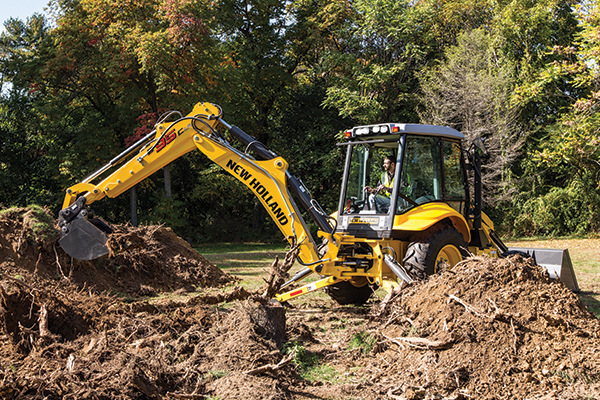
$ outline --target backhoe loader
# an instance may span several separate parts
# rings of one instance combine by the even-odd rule
[[[199,150],[250,189],[264,207],[290,244],[299,248],[297,262],[303,266],[291,279],[280,287],[275,299],[284,302],[322,288],[339,304],[361,304],[367,301],[377,286],[390,291],[403,281],[411,282],[437,272],[443,263],[453,266],[470,254],[497,257],[512,251],[520,251],[545,260],[545,266],[574,290],[578,289],[567,250],[558,250],[556,254],[538,249],[508,249],[495,233],[492,221],[481,210],[481,185],[478,147],[475,142],[466,149],[462,148],[463,134],[449,127],[414,124],[386,123],[354,127],[346,132],[344,142],[337,144],[347,150],[338,211],[332,214],[325,213],[301,180],[289,172],[287,162],[249,134],[225,121],[220,107],[210,103],[197,103],[189,115],[169,113],[156,124],[155,129],[95,172],[67,190],[59,220],[62,235],[59,244],[72,258],[91,260],[108,254],[107,239],[111,232],[111,226],[93,215],[90,206],[101,198],[118,196],[174,160],[193,150]],[[320,275],[317,280],[291,290],[291,285],[312,274]],[[318,227],[318,240],[313,237],[302,214],[313,219]],[[244,150],[234,147],[222,134],[227,129],[241,144]],[[387,157],[388,166],[386,184],[382,184],[382,166]],[[469,182],[470,174],[473,178],[472,197]]]

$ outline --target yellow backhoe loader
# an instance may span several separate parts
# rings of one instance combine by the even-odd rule
[[[298,262],[304,267],[279,289],[276,299],[283,302],[319,289],[325,289],[339,304],[360,304],[366,302],[376,286],[390,290],[403,281],[409,282],[435,273],[442,262],[452,266],[470,254],[497,257],[512,251],[528,252],[573,290],[578,289],[567,250],[508,249],[495,234],[492,221],[481,211],[481,181],[477,146],[462,147],[463,134],[451,128],[431,125],[386,123],[356,127],[346,131],[346,140],[338,145],[346,148],[346,158],[338,210],[332,215],[325,213],[300,180],[288,172],[288,163],[253,137],[224,121],[220,106],[199,102],[189,114],[167,123],[173,112],[162,119],[150,133],[79,183],[67,189],[59,220],[62,236],[59,243],[66,252],[77,259],[91,260],[108,254],[107,239],[111,232],[110,226],[91,212],[90,205],[101,198],[118,196],[172,161],[193,150],[199,150],[249,188],[257,197],[291,245],[299,246]],[[314,273],[320,276],[318,280],[291,290],[288,286]],[[319,240],[313,239],[301,212],[317,223]],[[244,150],[237,149],[222,136],[224,128],[240,141]],[[470,198],[469,170],[473,176],[473,199]]]

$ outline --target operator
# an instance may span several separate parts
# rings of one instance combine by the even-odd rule
[[[369,186],[364,187],[364,191],[370,193],[369,200],[369,204],[372,210],[375,206],[375,209],[385,212],[389,209],[391,195],[393,187],[396,163],[395,159],[391,156],[386,156],[383,162],[383,166],[384,170],[381,175],[376,189]]]

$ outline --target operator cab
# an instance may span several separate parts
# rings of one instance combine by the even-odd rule
[[[398,238],[404,236],[399,217],[426,203],[443,202],[465,216],[469,208],[467,178],[461,147],[462,133],[449,127],[417,124],[405,124],[389,123],[355,127],[345,133],[345,137],[350,140],[338,145],[347,147],[347,152],[338,213],[338,231],[365,238]],[[395,169],[389,178],[384,176],[384,162],[387,157],[395,161]],[[384,190],[368,192],[369,188],[381,187],[382,180],[393,189],[389,192]]]

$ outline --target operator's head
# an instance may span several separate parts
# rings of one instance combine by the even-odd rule
[[[386,156],[383,162],[383,166],[385,171],[388,171],[393,172],[395,169],[395,163],[396,163],[395,159],[391,156]]]

